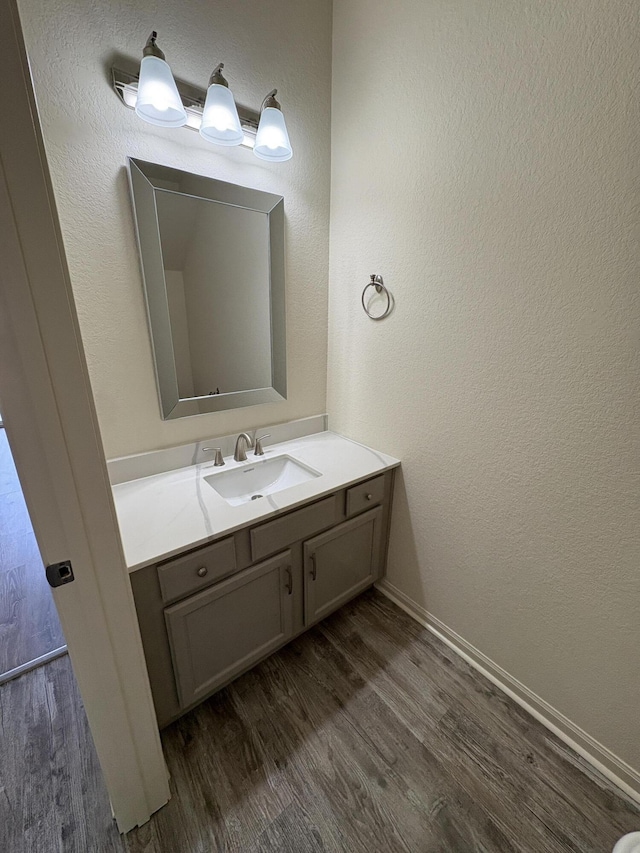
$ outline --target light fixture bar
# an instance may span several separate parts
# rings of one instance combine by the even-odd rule
[[[206,92],[176,79],[176,85],[187,115],[187,123],[183,126],[195,131],[199,131],[206,97]],[[123,104],[128,108],[134,110],[136,102],[139,77],[137,73],[113,66],[111,70],[112,85]],[[237,109],[244,138],[240,146],[253,149],[260,118],[260,112],[238,104]]]

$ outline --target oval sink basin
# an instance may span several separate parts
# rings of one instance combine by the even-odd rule
[[[320,472],[310,468],[287,455],[275,457],[245,464],[243,466],[224,472],[215,473],[204,477],[205,481],[224,499],[231,505],[240,505],[266,496],[321,476]]]

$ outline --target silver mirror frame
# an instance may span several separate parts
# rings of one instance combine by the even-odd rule
[[[164,420],[286,400],[286,333],[284,255],[284,199],[280,196],[128,157],[128,171],[139,249],[160,406]],[[167,190],[167,181],[176,184],[182,194],[265,213],[268,218],[269,240],[269,278],[271,313],[271,387],[181,399],[179,394],[155,193],[156,189]]]

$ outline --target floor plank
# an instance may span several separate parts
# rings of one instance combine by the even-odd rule
[[[231,853],[383,853],[609,853],[620,835],[640,828],[640,811],[595,771],[584,772],[584,761],[444,645],[379,594],[370,591],[268,659],[163,732],[163,744],[172,779],[172,800],[144,826],[120,838],[115,828],[68,659],[63,658],[0,688],[0,849],[18,853]]]
[[[250,849],[248,853],[265,853],[276,850],[286,853],[324,853],[326,849],[319,830],[309,822],[303,808],[298,804],[287,807],[280,815],[264,832]]]
[[[81,853],[123,853],[123,842],[116,829],[81,702],[69,662],[66,656],[1,686],[0,691],[0,849],[9,853]]]
[[[563,842],[568,849],[582,849],[590,844],[600,845],[600,849],[608,850],[612,834],[605,829],[612,820],[623,831],[628,810],[613,786],[537,721],[499,690],[444,644],[407,617],[403,622],[402,636],[406,630],[412,638],[412,654],[417,665],[424,661],[423,670],[432,681],[434,675],[450,709],[437,726],[456,747],[449,755],[452,762],[467,748],[476,753],[463,765],[467,773],[473,764],[486,772],[492,765],[501,783],[497,797],[520,790],[522,801],[537,814],[541,822],[558,828],[555,832],[562,838],[562,826],[569,835]],[[372,629],[368,637],[376,639],[385,631],[388,637],[399,622],[393,618],[398,608],[382,596],[377,596],[367,614]],[[591,798],[593,784],[600,790],[599,796]],[[405,639],[398,636],[398,645]]]
[[[4,428],[0,430],[0,675],[64,645],[64,638],[33,531]]]

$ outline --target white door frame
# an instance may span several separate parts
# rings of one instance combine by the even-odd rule
[[[168,781],[133,602],[79,330],[30,75],[15,0],[0,0],[0,339],[0,396],[3,418],[42,557],[46,564],[71,559],[76,581],[54,590],[54,597],[118,826],[122,833],[144,822],[169,799]],[[109,281],[98,281],[96,287],[109,287]]]

